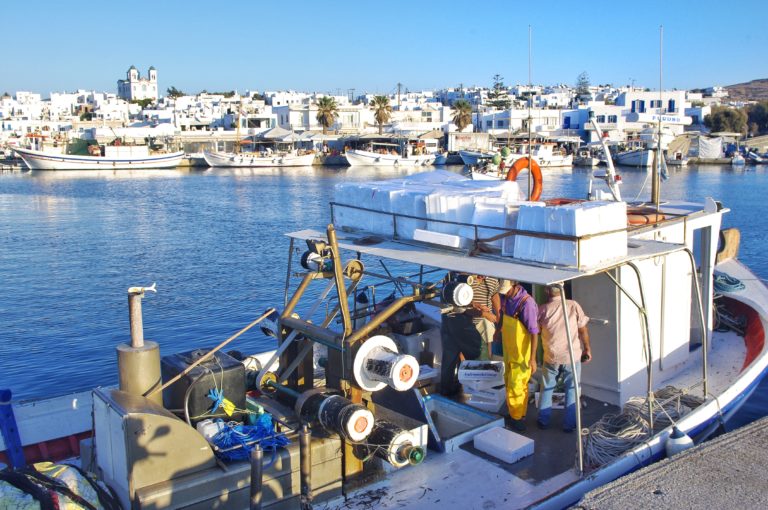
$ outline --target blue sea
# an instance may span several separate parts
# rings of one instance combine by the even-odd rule
[[[334,185],[343,181],[379,179],[405,175],[397,170],[300,168],[296,169],[228,169],[97,172],[8,172],[0,174],[0,388],[11,388],[15,399],[41,398],[100,385],[116,384],[115,346],[129,341],[127,287],[157,283],[157,295],[148,294],[143,302],[145,338],[159,342],[163,354],[215,345],[243,327],[270,306],[282,306],[289,242],[283,233],[308,228],[324,228],[328,221]],[[742,230],[741,259],[762,278],[768,278],[768,243],[764,236],[768,175],[763,167],[692,166],[673,171],[670,179],[663,184],[663,198],[697,200],[710,195],[731,209],[724,223]],[[585,196],[591,175],[590,170],[576,168],[546,172],[544,196]],[[651,190],[646,171],[621,168],[624,199],[647,199]],[[768,414],[768,380],[761,385],[737,419],[742,424]],[[256,328],[236,341],[231,347],[248,352],[270,347],[272,342]]]

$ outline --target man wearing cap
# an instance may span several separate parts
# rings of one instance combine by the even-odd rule
[[[549,427],[552,408],[552,397],[559,372],[563,372],[563,380],[566,390],[566,411],[563,426],[563,431],[570,432],[576,429],[576,402],[573,372],[561,297],[561,289],[557,286],[549,286],[547,292],[549,297],[548,302],[540,306],[538,317],[541,333],[544,361],[541,371],[539,411],[537,421],[538,426],[545,429]],[[592,358],[589,335],[587,324],[589,320],[582,308],[576,301],[568,299],[566,303],[570,340],[577,379],[580,379],[581,362],[588,363]]]
[[[459,388],[455,373],[461,354],[466,360],[490,359],[490,349],[499,315],[499,298],[498,294],[499,284],[498,279],[481,276],[470,277],[473,296],[471,304],[465,308],[457,308],[453,311],[442,316],[441,325],[441,336],[443,344],[443,351],[441,373],[441,388],[443,394],[449,395],[457,392]]]
[[[502,297],[502,322],[501,331],[505,369],[506,401],[513,428],[519,431],[526,430],[524,421],[527,409],[528,397],[528,383],[532,374],[536,368],[536,355],[539,329],[537,317],[538,311],[536,302],[518,282],[511,281],[508,285],[504,285],[500,291]]]

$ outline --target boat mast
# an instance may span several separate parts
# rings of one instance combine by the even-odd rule
[[[656,157],[656,162],[652,177],[652,183],[651,198],[652,202],[658,210],[660,202],[660,191],[661,159],[663,158],[662,145],[661,119],[663,110],[662,106],[663,102],[662,75],[663,60],[663,24],[660,27],[660,56],[659,79],[659,97],[658,120],[658,129]]]
[[[531,60],[531,25],[529,25],[528,29],[528,79],[528,138],[528,162],[527,160],[528,168],[528,199],[530,200],[532,189],[532,178],[531,167],[532,153],[531,126],[532,118],[531,114],[532,100]]]

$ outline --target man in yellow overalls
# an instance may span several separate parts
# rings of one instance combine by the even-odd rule
[[[539,329],[537,317],[538,309],[535,301],[519,283],[512,281],[506,293],[503,285],[500,292],[501,296],[502,326],[501,331],[505,369],[506,400],[513,428],[519,431],[524,431],[526,427],[524,421],[527,409],[528,399],[528,383],[531,376],[536,369],[536,355]]]

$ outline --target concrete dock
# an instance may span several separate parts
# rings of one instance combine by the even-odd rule
[[[768,479],[765,474],[768,463],[768,416],[743,427],[633,473],[589,493],[573,508],[586,510],[601,509],[625,510],[631,508],[768,508]]]

